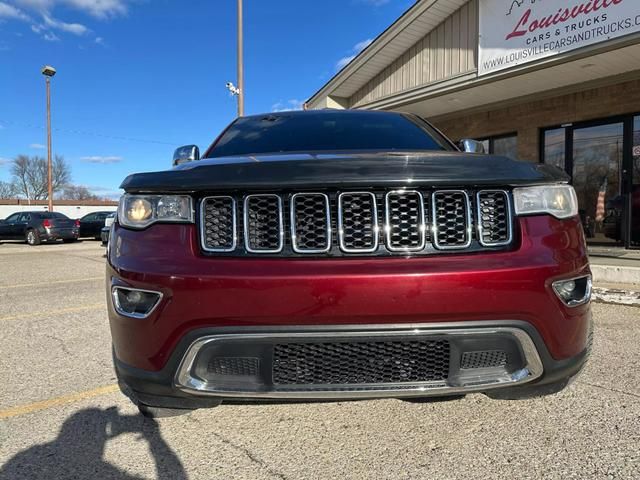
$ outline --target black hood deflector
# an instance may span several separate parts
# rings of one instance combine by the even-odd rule
[[[554,166],[515,161],[501,156],[468,154],[457,152],[375,153],[266,155],[251,157],[236,157],[205,159],[185,164],[168,171],[134,174],[127,177],[120,187],[129,192],[189,192],[208,191],[306,189],[332,189],[386,187],[475,187],[536,185],[568,182],[570,177]]]

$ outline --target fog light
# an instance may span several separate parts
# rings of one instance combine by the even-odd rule
[[[162,297],[161,293],[151,291],[121,287],[113,287],[112,293],[115,310],[121,315],[136,318],[145,318],[150,315],[159,302]]]
[[[591,300],[592,286],[592,282],[591,275],[579,278],[558,281],[553,283],[553,288],[558,297],[562,300],[564,304],[570,307],[576,307],[587,303]]]

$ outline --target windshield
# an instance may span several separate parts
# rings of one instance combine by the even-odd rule
[[[227,129],[209,151],[207,157],[220,157],[242,155],[289,152],[348,151],[368,150],[385,151],[410,151],[451,149],[451,145],[426,123],[419,125],[402,114],[382,112],[345,112],[319,111],[314,113],[309,112],[281,113],[239,118]]]

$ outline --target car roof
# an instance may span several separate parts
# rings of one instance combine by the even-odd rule
[[[312,110],[296,110],[277,112],[273,112],[244,116],[243,119],[248,120],[261,119],[267,117],[275,117],[308,116],[316,116],[320,117],[324,115],[346,115],[387,116],[402,116],[406,115],[405,113],[388,111],[372,110],[346,109],[336,109],[326,108],[328,109]]]

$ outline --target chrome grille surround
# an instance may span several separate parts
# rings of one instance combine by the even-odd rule
[[[447,252],[476,252],[505,249],[513,245],[516,234],[511,192],[506,189],[447,189],[439,190],[418,188],[372,189],[368,191],[329,191],[257,193],[246,192],[210,194],[198,201],[201,251],[206,254],[225,256],[266,255],[291,257],[316,255],[336,258],[357,255],[388,256],[411,255],[418,256],[440,254]]]
[[[325,194],[321,193],[297,193],[291,196],[290,207],[291,241],[293,252],[304,254],[325,253],[332,248],[332,233],[329,197]],[[304,207],[312,209],[318,206],[319,199],[324,209],[324,215],[304,214],[304,216],[299,213],[298,202],[315,202]],[[324,228],[323,238],[323,243],[319,245],[311,246],[308,245],[314,242],[314,238],[307,238],[311,235],[314,235],[318,229],[322,230]],[[324,224],[323,227],[319,225],[320,220]],[[306,230],[300,233],[299,230]]]
[[[379,244],[379,230],[377,200],[375,194],[370,192],[344,192],[338,195],[338,232],[340,249],[346,253],[372,253],[378,250]],[[346,203],[350,201],[354,202],[356,198],[368,198],[371,206],[369,213],[365,212],[361,204],[356,206]],[[357,227],[361,224],[367,222],[371,225],[358,233]],[[354,217],[345,222],[345,216],[351,215]],[[357,246],[364,244],[370,243],[370,246]]]
[[[201,212],[200,218],[201,240],[202,249],[208,252],[233,252],[237,247],[237,209],[236,200],[230,196],[210,196],[202,199],[200,204]],[[231,213],[231,222],[229,222],[229,217],[220,211],[230,207]],[[210,214],[207,208],[211,202],[215,202],[213,206],[214,211]],[[226,236],[228,241],[225,245],[221,240]],[[226,208],[224,203],[227,203]]]
[[[473,216],[469,196],[465,190],[439,190],[432,193],[432,227],[433,243],[436,248],[440,250],[460,250],[469,248],[472,243],[472,234]],[[449,206],[451,201],[457,211],[451,213]]]
[[[282,199],[279,195],[273,194],[253,194],[245,197],[243,210],[244,224],[245,249],[250,253],[262,254],[279,253],[283,250],[284,244],[284,230],[283,207]],[[277,210],[275,219],[268,210],[275,206]],[[256,207],[251,206],[255,202],[262,202],[263,204]],[[265,247],[261,245],[266,243],[275,245]],[[269,200],[275,200],[275,204],[269,205]],[[263,228],[258,222],[266,224]],[[262,219],[266,218],[266,222]],[[273,223],[277,221],[277,225]]]
[[[424,202],[423,194],[415,190],[396,190],[387,193],[385,197],[385,225],[384,225],[387,247],[391,252],[414,252],[423,250],[426,246],[426,230]],[[413,201],[407,200],[402,205],[400,199],[414,197]]]
[[[504,190],[483,190],[476,193],[476,199],[478,240],[481,245],[489,247],[503,246],[508,245],[513,241],[513,220],[511,207],[509,199],[509,194]],[[503,202],[502,208],[496,207],[496,203]],[[500,199],[496,198],[497,195]]]

